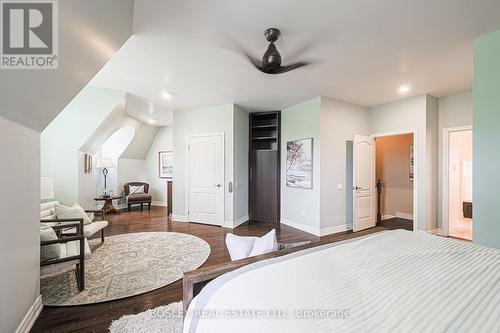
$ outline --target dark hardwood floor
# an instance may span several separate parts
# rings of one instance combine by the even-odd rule
[[[383,220],[380,225],[385,228],[388,229],[403,229],[411,231],[413,230],[413,221],[411,220],[395,217],[396,218],[386,219],[388,220]]]
[[[148,309],[178,301],[182,299],[182,279],[165,287],[140,295],[114,301],[90,305],[63,307],[44,307],[31,332],[107,332],[110,323],[124,315],[138,313]],[[225,246],[225,235],[229,232],[233,232],[238,235],[260,236],[272,229],[273,225],[246,223],[233,230],[219,227],[199,224],[176,222],[172,222],[168,220],[166,208],[153,206],[149,213],[146,209],[142,212],[135,210],[131,212],[123,212],[118,215],[107,215],[109,225],[106,230],[106,236],[127,233],[154,231],[168,231],[186,233],[200,237],[210,244],[211,252],[209,257],[204,266],[217,264],[229,261],[229,255]],[[310,240],[314,242],[329,243],[368,234],[386,229],[381,226],[357,233],[347,232],[326,236],[320,238],[290,227],[283,225],[277,233],[278,242],[291,242],[305,240]]]

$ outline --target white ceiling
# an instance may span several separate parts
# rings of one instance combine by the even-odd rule
[[[473,38],[500,28],[500,0],[355,0],[318,0],[314,1],[292,0],[218,0],[214,1],[198,0],[136,0],[134,8],[134,34],[92,81],[94,85],[126,91],[132,94],[135,116],[144,119],[160,117],[170,110],[234,102],[249,110],[276,110],[319,95],[342,100],[364,106],[371,106],[402,98],[397,89],[400,84],[407,84],[412,88],[407,96],[428,93],[440,97],[472,88]],[[267,46],[262,32],[269,27],[276,27],[282,30],[282,36],[277,44],[286,64],[288,55],[310,42],[314,43],[299,58],[317,60],[319,64],[276,76],[270,76],[259,72],[242,56],[236,52],[238,43],[260,59]],[[165,100],[160,95],[165,89],[174,95],[171,100]],[[147,102],[154,102],[156,116],[150,116]]]

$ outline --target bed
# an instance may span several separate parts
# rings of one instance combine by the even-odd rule
[[[500,332],[500,251],[470,243],[431,235],[426,233],[396,230],[381,232],[355,239],[320,246],[250,264],[225,274],[209,282],[190,303],[184,321],[184,333],[227,332],[468,332]]]

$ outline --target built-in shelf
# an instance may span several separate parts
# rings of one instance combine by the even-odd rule
[[[269,125],[256,125],[252,126],[252,129],[259,128],[277,128],[277,125],[273,124]]]
[[[280,112],[270,111],[272,112],[252,113],[249,116],[249,217],[250,223],[274,223],[277,229],[280,225],[280,160],[281,156],[280,151]]]
[[[252,138],[252,140],[275,140],[278,138],[276,137],[256,137]]]

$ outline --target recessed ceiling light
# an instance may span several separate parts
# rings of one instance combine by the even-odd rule
[[[407,85],[403,85],[405,84],[401,85],[400,85],[398,89],[398,92],[402,94],[408,93],[410,91],[410,87]]]
[[[153,125],[154,124],[158,121],[158,118],[153,118],[148,120],[149,124]]]
[[[162,97],[165,99],[170,99],[172,96],[169,92],[165,91],[162,92]]]

